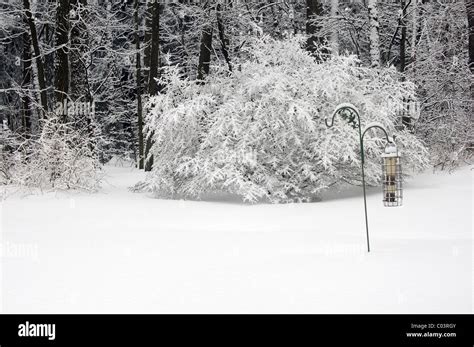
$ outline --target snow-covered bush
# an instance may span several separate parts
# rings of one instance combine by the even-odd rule
[[[154,133],[154,167],[147,180],[148,185],[157,195],[201,197],[205,193],[223,191],[241,195],[244,200],[254,202],[264,197],[273,202],[280,202],[308,200],[323,189],[336,182],[360,183],[360,161],[358,133],[341,119],[336,119],[337,126],[328,130],[323,119],[331,116],[334,109],[339,103],[350,102],[356,105],[361,113],[362,126],[375,121],[383,124],[394,134],[396,119],[404,98],[414,97],[414,86],[408,82],[400,82],[394,69],[377,70],[361,67],[356,58],[342,56],[318,63],[302,49],[300,37],[278,42],[267,37],[254,41],[247,49],[247,58],[232,75],[216,66],[203,86],[181,77],[177,67],[163,70],[162,81],[166,88],[163,93],[150,99],[146,119],[149,131]],[[415,170],[426,165],[424,146],[409,132],[397,132],[397,142],[404,153],[404,164]],[[374,184],[380,179],[380,156],[384,145],[381,134],[367,134],[365,141],[367,182]]]
[[[44,121],[40,137],[26,140],[18,146],[10,146],[9,151],[2,151],[8,165],[8,183],[26,187],[46,189],[78,189],[92,191],[98,188],[101,178],[100,167],[97,155],[95,138],[73,128],[71,124],[59,122],[55,117]]]
[[[18,157],[15,153],[21,145],[22,143],[21,139],[12,132],[10,130],[7,126],[0,125],[0,184],[6,184],[11,183],[13,174],[13,169],[17,161]]]

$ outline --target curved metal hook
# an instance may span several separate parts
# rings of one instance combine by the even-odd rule
[[[391,144],[394,144],[395,139],[395,135],[392,136],[392,138],[391,140],[386,130],[382,125],[376,124],[371,125],[369,124],[364,130],[361,137],[362,140],[362,142],[367,131],[373,128],[377,128],[382,130],[384,132],[387,142]]]
[[[331,120],[331,123],[328,123],[328,118],[325,119],[325,123],[328,128],[331,128],[334,124],[335,115],[339,115],[351,125],[356,130],[360,125],[360,118],[359,113],[357,109],[353,104],[347,103],[342,104],[338,105],[333,113]],[[357,117],[357,122],[356,120]]]

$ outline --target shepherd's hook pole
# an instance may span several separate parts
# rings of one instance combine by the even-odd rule
[[[350,124],[353,128],[358,130],[360,144],[361,164],[361,168],[362,180],[364,203],[364,208],[366,229],[367,249],[369,253],[370,251],[369,231],[368,222],[367,201],[366,194],[365,171],[364,173],[365,159],[363,140],[366,133],[369,129],[374,128],[379,128],[384,132],[386,139],[389,143],[393,143],[393,138],[390,140],[387,132],[384,127],[379,124],[374,124],[369,126],[362,132],[359,112],[355,106],[348,103],[338,105],[332,115],[331,123],[329,124],[327,119],[325,119],[325,123],[328,128],[331,128],[334,124],[334,119],[336,115],[339,115]]]

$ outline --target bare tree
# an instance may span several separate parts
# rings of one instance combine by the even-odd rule
[[[150,96],[155,95],[158,91],[158,84],[155,78],[158,78],[159,66],[159,44],[160,36],[159,38],[160,16],[160,5],[158,0],[151,0],[151,26],[150,49],[149,64],[148,89],[148,93]]]
[[[320,26],[316,24],[315,20],[315,16],[319,16],[323,14],[323,8],[322,4],[320,0],[306,0],[306,33],[308,37],[306,44],[306,48],[310,53],[314,53],[317,49],[317,44],[323,43],[323,40],[318,34]]]
[[[465,0],[466,7],[468,20],[469,36],[469,66],[472,73],[474,74],[474,1],[472,0]]]
[[[407,13],[407,5],[406,0],[400,0],[401,11],[400,14],[400,24],[401,30],[400,47],[399,45],[400,53],[400,62],[399,69],[401,73],[405,72],[406,66],[406,53],[407,31],[407,23],[406,19]]]
[[[38,85],[40,89],[40,99],[42,108],[43,116],[45,116],[48,111],[48,100],[47,95],[44,65],[43,57],[42,56],[39,45],[38,38],[35,21],[31,11],[30,4],[30,0],[23,0],[24,11],[29,28],[30,29],[31,39],[34,51],[37,73]]]
[[[209,74],[210,68],[211,55],[213,34],[213,28],[212,23],[210,18],[207,18],[207,21],[204,26],[202,30],[200,45],[199,56],[198,71],[197,78],[199,81],[203,81],[205,77]],[[204,8],[207,9],[207,3]]]
[[[31,117],[32,115],[30,101],[30,97],[28,90],[31,84],[31,44],[30,35],[26,30],[22,35],[23,46],[22,59],[23,63],[22,76],[22,83],[21,85],[23,90],[22,101],[22,127],[25,134],[26,135],[30,134],[31,130]],[[24,20],[27,25],[27,19],[24,15]]]
[[[140,42],[139,27],[139,10],[140,0],[135,0],[134,7],[135,36],[136,60],[136,88],[137,104],[138,138],[139,156],[138,161],[139,169],[144,169],[144,148],[143,125],[142,92],[141,77],[142,79],[141,64]]]
[[[69,90],[69,58],[68,60],[69,52],[68,48],[69,34],[69,24],[70,0],[59,0],[58,2],[56,16],[56,43],[55,41],[56,49],[55,74],[55,98],[57,103],[63,104],[64,100],[67,100],[67,94]],[[63,111],[63,121],[66,121],[67,117],[67,107]]]
[[[221,45],[221,47],[222,53],[230,71],[232,71],[232,66],[229,54],[229,49],[228,51],[229,44],[229,40],[225,32],[225,27],[224,22],[222,16],[222,7],[220,3],[218,3],[216,9],[219,38]]]
[[[371,66],[376,68],[381,66],[380,62],[379,29],[380,23],[379,25],[377,6],[377,0],[369,0],[368,3],[369,22],[370,30],[369,38],[370,42],[370,54]]]
[[[412,28],[411,49],[411,61],[414,61],[416,58],[416,47],[417,43],[418,23],[418,0],[412,0],[413,5],[412,14]]]
[[[332,53],[334,54],[338,54],[339,52],[339,35],[337,29],[338,28],[334,28],[331,33],[331,40],[330,38],[331,43]],[[333,18],[337,17],[339,10],[339,0],[331,0],[331,13],[330,13]]]
[[[148,87],[148,94],[152,96],[157,94],[159,90],[158,82],[156,80],[159,76],[159,46],[160,10],[160,5],[158,0],[151,0],[151,22],[149,21],[151,25],[150,50],[149,60]],[[145,165],[145,171],[151,171],[153,164],[153,157],[150,152],[153,142],[153,133],[148,134],[146,144],[144,156],[146,160]]]
[[[467,16],[468,18],[468,22],[469,38],[468,40],[469,62],[468,62],[471,73],[474,74],[474,0],[465,0]],[[474,99],[474,85],[472,82],[470,88],[471,99]]]
[[[86,56],[89,49],[88,40],[88,29],[86,25],[87,15],[87,0],[70,0],[70,4],[72,16],[70,20],[71,25],[70,36],[70,72],[71,76],[70,81],[70,97],[75,101],[90,102],[92,97],[89,88]]]

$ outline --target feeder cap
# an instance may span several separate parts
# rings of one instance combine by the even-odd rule
[[[387,145],[384,150],[384,152],[382,155],[382,157],[396,157],[400,156],[400,153],[395,145]]]

